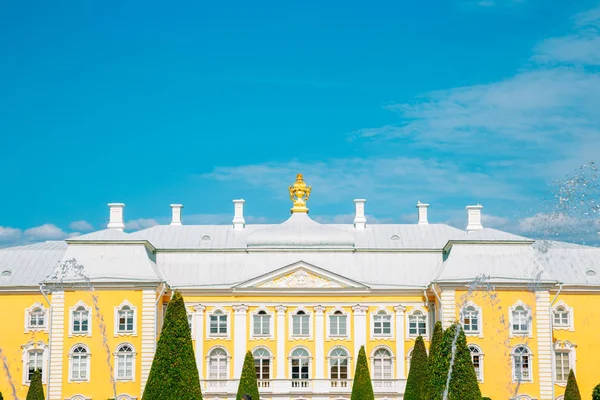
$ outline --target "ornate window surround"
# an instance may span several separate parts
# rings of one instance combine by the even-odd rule
[[[308,379],[312,379],[313,375],[312,376],[313,370],[313,357],[309,349],[306,346],[300,345],[292,348],[289,353],[288,357],[289,371],[289,375],[290,379],[296,379],[292,377],[292,369],[293,367],[292,362],[293,358],[301,358],[293,356],[294,352],[299,349],[302,349],[306,351],[308,355],[307,357],[302,357],[308,359]],[[304,380],[304,378],[298,378],[298,380]]]
[[[117,395],[117,396],[116,400],[137,400],[137,397],[129,395],[129,394],[122,393],[122,394]]]
[[[347,378],[345,379],[350,379],[351,375],[353,371],[352,366],[352,359],[350,351],[344,346],[340,345],[331,348],[326,358],[327,360],[327,375],[331,380],[331,362],[332,358],[334,358],[332,355],[333,351],[338,350],[336,349],[341,349],[345,351],[347,355],[346,360],[347,358]]]
[[[48,316],[49,316],[48,309],[44,307],[44,305],[39,302],[36,302],[29,307],[25,310],[24,329],[25,333],[36,331],[48,332],[48,325],[49,327]],[[44,325],[40,326],[30,326],[30,315],[37,309],[41,309],[44,316]]]
[[[394,317],[395,313],[391,311],[385,306],[380,306],[371,314],[370,319],[370,332],[371,340],[393,340],[395,337],[395,324]],[[382,310],[389,316],[390,326],[390,334],[375,334],[375,316],[379,314]]]
[[[91,353],[88,346],[82,343],[75,343],[70,349],[68,353],[68,382],[71,383],[90,382]],[[86,369],[86,379],[72,379],[73,367],[73,355],[74,350],[79,347],[83,347],[86,351],[87,358]]]
[[[92,308],[88,306],[81,300],[69,308],[69,337],[78,336],[86,336],[90,337],[92,334]],[[79,307],[83,307],[88,313],[88,328],[87,332],[74,332],[73,328],[75,320],[74,313]]]
[[[335,340],[337,341],[342,340],[350,340],[351,338],[350,330],[351,326],[350,319],[351,314],[342,307],[341,306],[337,306],[332,309],[326,313],[326,341]],[[345,315],[346,321],[346,335],[331,335],[330,324],[330,316],[333,316],[337,311],[341,312],[344,317]]]
[[[231,361],[232,357],[226,347],[219,345],[211,347],[207,352],[206,359],[206,380],[210,380],[210,364],[211,354],[214,350],[219,349],[223,350],[225,352],[226,366],[227,366],[226,371],[226,375],[225,379],[231,379]]]
[[[420,311],[425,318],[426,330],[425,334],[421,335],[426,341],[430,336],[430,324],[431,326],[429,315],[429,311],[425,308],[421,306],[416,306],[409,311],[405,311],[405,323],[406,341],[413,340],[419,336],[418,331],[416,335],[410,333],[410,318],[415,312]]]
[[[91,397],[88,397],[83,395],[77,394],[65,400],[92,400]]]
[[[569,367],[576,375],[576,345],[571,342],[566,340],[564,341],[556,340],[554,343],[552,355],[553,371],[554,377],[556,377],[556,372],[555,370],[556,366],[555,355],[556,351],[561,351],[568,352],[569,360]],[[555,379],[555,384],[562,387],[566,387],[567,381],[559,381]]]
[[[266,306],[262,305],[255,308],[250,314],[251,315],[250,322],[250,340],[274,340],[275,336],[274,335],[275,329],[274,325],[275,317],[274,313],[269,310]],[[269,335],[255,335],[254,330],[254,318],[260,314],[257,313],[264,311],[269,318]]]
[[[275,358],[273,355],[273,351],[269,348],[265,346],[260,345],[255,347],[251,350],[254,357],[254,353],[258,350],[266,350],[269,355],[268,360],[269,358],[269,379],[272,379],[274,375],[274,362]],[[268,357],[266,357],[261,358],[264,359]],[[255,360],[257,359],[261,359],[259,358],[255,358]]]
[[[300,305],[295,309],[291,312],[289,312],[289,340],[313,340],[314,333],[313,324],[313,312],[312,314],[306,306]],[[309,333],[308,335],[294,335],[293,330],[293,318],[299,311],[303,311],[308,317]]]
[[[137,317],[138,319],[137,307],[131,304],[128,300],[124,300],[123,302],[114,308],[114,337],[121,336],[137,336]],[[127,305],[133,312],[133,331],[119,331],[119,312]]]
[[[383,349],[387,351],[390,355],[391,367],[391,379],[395,378],[394,372],[396,367],[395,362],[396,364],[396,357],[394,354],[393,350],[389,347],[385,345],[377,345],[372,351],[369,357],[371,377],[371,379],[375,379],[375,365],[374,367],[375,354],[378,350]]]
[[[561,300],[556,303],[552,308],[552,314],[551,314],[553,330],[562,330],[575,331],[574,322],[574,312],[573,308],[568,306],[565,302]],[[554,322],[554,315],[559,307],[563,307],[567,311],[568,315],[568,324],[563,326],[561,325],[556,325]]]
[[[205,321],[206,325],[206,340],[217,340],[221,339],[226,340],[231,340],[231,318],[232,320],[231,312],[226,310],[223,306],[219,305],[215,305],[210,311],[206,313]],[[224,316],[225,315],[227,319],[227,323],[226,334],[215,334],[210,332],[211,322],[211,316],[218,311],[222,312]]]
[[[114,353],[113,352],[114,360],[113,358],[114,372],[114,377],[115,381],[120,382],[135,382],[136,372],[136,365],[137,353],[135,349],[134,345],[128,342],[124,342],[118,344]],[[118,373],[119,359],[118,361],[119,352],[119,348],[124,345],[129,346],[132,350],[132,378],[119,378]]]
[[[464,305],[460,310],[460,317],[461,321],[460,322],[463,326],[463,330],[466,336],[473,336],[477,337],[482,338],[484,337],[483,330],[483,312],[482,308],[475,303],[469,300]],[[476,331],[470,331],[468,332],[464,330],[464,310],[468,307],[473,307],[477,312],[478,326],[477,324],[478,330]]]
[[[530,347],[525,344],[519,344],[514,346],[510,353],[511,361],[512,378],[512,382],[519,382],[516,380],[515,361],[516,349],[520,347],[524,347],[528,352],[529,360],[528,358],[529,366],[529,379],[521,379],[520,383],[534,383],[533,353],[531,351]],[[519,396],[516,397],[519,399]]]
[[[42,341],[29,341],[28,343],[22,346],[22,375],[22,384],[29,387],[30,381],[28,380],[29,364],[29,352],[37,350],[42,350],[42,383],[45,384],[47,383],[47,374],[49,362],[49,348],[47,344]]]
[[[484,383],[484,353],[479,345],[477,345],[473,343],[468,343],[467,347],[470,349],[472,347],[478,350],[479,360],[479,374],[477,377],[478,382],[480,383]]]
[[[513,304],[508,310],[509,314],[509,338],[521,337],[525,337],[532,338],[533,336],[532,331],[533,331],[532,327],[533,323],[533,316],[531,307],[519,299],[518,301]],[[514,332],[513,327],[513,311],[519,306],[523,307],[527,311],[528,325],[528,331],[524,333],[525,332]]]

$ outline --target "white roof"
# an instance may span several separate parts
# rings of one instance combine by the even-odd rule
[[[49,241],[23,246],[0,249],[0,287],[36,286],[47,276],[62,258],[67,248],[67,244],[63,241]]]

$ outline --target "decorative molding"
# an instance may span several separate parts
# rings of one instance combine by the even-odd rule
[[[82,395],[80,395],[78,394],[64,400],[93,400],[91,399],[93,398]]]
[[[68,382],[71,383],[90,382],[91,354],[89,348],[86,344],[81,343],[77,343],[71,347],[68,353]],[[85,353],[80,354],[85,354],[84,358],[87,358],[86,363],[86,368],[85,372],[86,374],[85,378],[81,378],[73,379],[73,362],[74,350],[81,347],[81,348],[85,349]]]
[[[482,308],[472,301],[468,300],[463,305],[460,311],[460,322],[463,326],[463,330],[466,336],[477,337],[482,338],[484,337],[483,330],[483,312]],[[464,328],[464,320],[465,314],[464,312],[467,307],[473,307],[477,313],[477,319],[478,323],[477,325],[478,331],[466,331]]]
[[[114,377],[115,381],[120,382],[135,382],[136,372],[136,367],[137,353],[133,344],[128,342],[124,342],[117,345],[116,350],[113,354],[114,360]],[[119,365],[119,354],[130,354],[132,357],[132,375],[130,378],[126,377],[118,377]],[[123,346],[129,346],[133,352],[119,352],[119,349]]]
[[[574,322],[575,318],[574,317],[574,309],[568,306],[564,301],[560,300],[560,301],[556,303],[552,309],[552,314],[551,314],[553,330],[562,330],[575,331]],[[556,312],[559,307],[563,307],[567,313],[568,317],[568,323],[565,325],[556,325],[554,318]]]
[[[260,288],[343,288],[343,286],[337,282],[332,281],[318,275],[311,273],[303,268],[301,268],[288,275],[279,277],[267,282],[257,285]]]
[[[557,350],[558,351],[568,352],[569,362],[569,369],[572,369],[576,375],[576,345],[567,340],[563,341],[559,340],[554,340],[554,351],[552,355],[552,364],[555,369],[556,363],[555,359]],[[563,382],[556,379],[555,384],[562,387],[566,387],[567,382],[566,378]],[[553,373],[556,378],[556,371],[554,368]]]
[[[82,301],[78,301],[75,305],[69,308],[69,319],[70,317],[69,326],[69,337],[78,336],[84,336],[91,337],[92,333],[92,308],[86,304]],[[87,331],[83,332],[76,332],[73,330],[75,321],[74,314],[79,307],[83,307],[87,311],[88,319],[88,327]]]
[[[233,305],[232,307],[234,311],[235,314],[239,314],[246,315],[249,308],[247,305],[243,304],[239,304],[237,305]]]
[[[533,314],[532,316],[532,308],[521,300],[519,300],[515,303],[509,307],[509,338],[522,337],[526,337],[531,338],[533,337],[532,330]],[[521,331],[515,332],[513,329],[513,311],[519,306],[524,308],[527,312],[526,316],[528,323],[528,328],[527,332],[519,332]]]
[[[52,364],[52,369],[48,368],[48,383],[47,390],[49,400],[62,400],[63,375],[63,371],[65,322],[65,303],[65,296],[64,291],[54,291],[51,295],[51,325],[49,342],[50,344],[49,365]]]
[[[47,344],[42,341],[30,341],[21,347],[22,349],[22,384],[27,386],[31,383],[28,378],[29,366],[29,352],[42,351],[42,383],[47,384],[47,375],[49,364],[49,349]]]
[[[203,373],[204,363],[204,341],[205,314],[206,306],[197,303],[194,307],[195,315],[194,325],[195,327],[195,356],[196,364],[198,371],[199,379],[204,379]]]
[[[41,302],[36,302],[29,307],[25,311],[24,325],[24,329],[25,333],[32,332],[40,331],[44,332],[48,332],[48,328],[49,324],[48,320],[49,315],[48,311]],[[31,326],[31,316],[36,309],[40,309],[42,313],[43,317],[43,325],[39,326]]]
[[[345,341],[351,339],[350,328],[350,321],[351,323],[350,313],[346,311],[343,307],[338,306],[332,309],[326,313],[326,341]],[[339,335],[341,334],[333,335],[331,333],[331,317],[335,315],[336,312],[341,312],[343,317],[345,317],[346,331],[346,335]]]
[[[211,353],[216,350],[219,349],[223,350],[225,353],[226,366],[225,371],[226,371],[226,375],[224,379],[231,379],[231,370],[230,372],[231,364],[231,356],[227,349],[223,346],[217,345],[209,349],[207,353],[206,360],[206,375],[207,379],[210,379],[210,372],[211,374],[210,365]]]
[[[355,304],[357,305],[352,306],[352,309],[355,315],[366,315],[368,311],[369,307],[365,305]]]
[[[375,312],[371,313],[370,324],[370,337],[372,341],[389,340],[393,340],[394,336],[395,327],[393,321],[393,314],[386,306],[380,306]],[[374,329],[375,317],[378,315],[384,315],[379,313],[384,311],[388,318],[390,326],[390,334],[375,334]]]
[[[206,310],[206,306],[205,306],[201,304],[197,304],[192,307],[197,315],[201,315],[204,314],[205,310]]]
[[[476,344],[472,343],[470,343],[466,346],[470,349],[471,347],[475,348],[478,350],[479,360],[479,376],[477,376],[478,382],[480,383],[484,383],[484,354],[480,346]],[[471,353],[471,358],[472,356],[472,351]]]
[[[293,312],[289,313],[289,340],[297,341],[298,340],[313,340],[313,334],[314,330],[313,323],[313,316],[311,312],[307,308],[303,306],[298,306]],[[308,318],[308,335],[294,335],[293,328],[293,323],[294,317],[299,311],[303,311]]]
[[[127,300],[124,300],[122,303],[114,308],[114,337],[123,336],[137,336],[137,307],[132,304]],[[128,330],[123,331],[119,330],[119,313],[126,306],[130,308],[133,312],[133,331],[126,331]]]
[[[456,291],[453,289],[444,289],[440,295],[441,303],[440,308],[442,316],[442,324],[444,329],[446,329],[454,323],[456,319]]]
[[[251,312],[250,325],[250,334],[249,336],[251,341],[258,340],[275,340],[274,323],[275,317],[272,312],[270,312],[268,308],[263,306],[258,306],[255,310]],[[254,328],[255,324],[254,323],[255,318],[263,317],[267,316],[269,320],[269,332],[267,335],[257,334],[255,333]],[[257,314],[260,312],[266,313],[262,315]]]
[[[231,340],[231,312],[227,311],[223,306],[218,305],[213,307],[210,312],[207,313],[206,324],[206,340]],[[211,333],[210,327],[211,329],[211,318],[217,311],[221,311],[226,318],[227,325],[225,334],[217,333],[219,334]]]
[[[525,344],[519,344],[515,345],[511,351],[512,377],[512,382],[519,383],[516,379],[515,363],[516,349],[522,347],[526,349],[528,353],[527,354],[529,357],[529,379],[520,379],[520,383],[533,383],[534,381],[533,372],[534,374],[533,361],[533,354],[530,348]]]
[[[233,331],[234,339],[234,355],[233,353],[234,361],[234,372],[233,378],[238,380],[241,376],[246,350],[248,334],[247,329],[247,312],[249,308],[247,305],[242,304],[233,306],[234,314],[234,333]]]
[[[156,290],[154,289],[142,291],[141,340],[140,359],[140,370],[141,372],[140,377],[141,397],[145,388],[152,364],[156,349],[157,339],[159,305]]]
[[[417,306],[412,308],[409,312],[405,313],[405,330],[406,334],[405,341],[415,340],[419,336],[418,325],[417,326],[417,334],[410,334],[410,325],[411,317],[413,317],[416,312],[421,312],[425,320],[425,334],[420,336],[427,340],[430,336],[430,324],[429,311],[425,308],[421,306]]]

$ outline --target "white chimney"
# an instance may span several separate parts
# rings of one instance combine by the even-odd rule
[[[170,224],[172,226],[180,226],[182,225],[181,218],[181,210],[184,206],[181,204],[171,204],[170,206],[172,210],[172,220]]]
[[[126,205],[123,203],[110,203],[108,204],[110,211],[109,218],[109,222],[107,226],[108,229],[117,229],[122,231],[125,227],[123,217],[123,209]]]
[[[234,206],[234,210],[233,227],[235,230],[244,229],[245,225],[245,220],[243,214],[243,209],[245,201],[246,200],[240,199],[236,200],[233,200]]]
[[[355,205],[356,213],[355,211],[354,225],[356,229],[364,229],[366,226],[365,207],[366,200],[364,199],[355,199],[354,201]]]
[[[421,225],[428,224],[428,210],[429,204],[422,203],[418,200],[416,207],[418,210],[418,224]]]
[[[466,230],[469,232],[483,229],[481,222],[481,210],[483,206],[479,204],[475,205],[466,207],[468,219],[468,224]]]

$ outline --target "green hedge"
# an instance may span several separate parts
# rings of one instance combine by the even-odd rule
[[[410,369],[408,374],[407,383],[404,396],[404,400],[427,400],[427,394],[426,394],[428,378],[428,363],[427,354],[423,339],[420,335],[416,340],[414,348],[411,357]]]
[[[364,346],[361,346],[358,356],[356,366],[352,389],[351,400],[374,400],[374,393],[370,375]]]
[[[250,350],[246,354],[241,375],[237,393],[236,400],[242,400],[244,394],[250,395],[253,400],[256,399],[256,400],[260,399],[256,376],[255,365],[254,359]]]
[[[44,392],[42,382],[41,371],[35,370],[33,374],[28,392],[25,400],[45,400]]]

